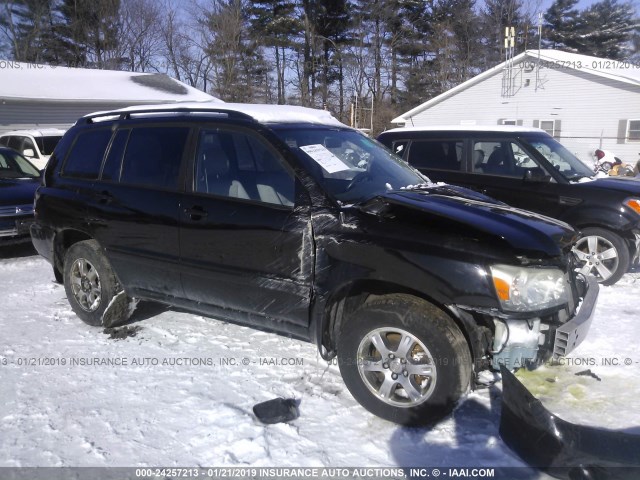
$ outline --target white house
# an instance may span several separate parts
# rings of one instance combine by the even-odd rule
[[[529,50],[479,75],[395,118],[392,122],[400,126],[483,125],[506,124],[539,127],[550,133],[585,162],[591,162],[595,148],[609,150],[627,162],[637,162],[640,151],[640,63],[632,63],[568,53],[555,50]]]
[[[81,69],[32,64],[0,60],[0,134],[10,130],[40,128],[66,128],[73,124],[78,118],[91,112],[107,110],[137,105],[192,101],[219,101],[214,97],[162,74],[150,74],[116,71]]]

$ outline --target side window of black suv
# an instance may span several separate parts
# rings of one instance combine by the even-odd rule
[[[253,135],[242,131],[219,129],[208,129],[200,131],[194,167],[194,192],[237,198],[254,200],[279,205],[292,206],[294,202],[294,177],[284,166],[280,158],[274,151]]]
[[[77,137],[64,163],[62,171],[62,175],[66,177],[94,180],[98,178],[104,155],[113,132],[109,129],[100,129],[80,133]]]
[[[129,136],[122,164],[120,183],[135,185],[174,189],[178,188],[178,182],[181,160],[190,129],[186,127],[145,127],[133,128]]]

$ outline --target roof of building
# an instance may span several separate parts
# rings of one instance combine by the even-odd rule
[[[201,91],[162,74],[59,67],[0,60],[0,98],[27,100],[31,99],[47,102],[90,102],[119,103],[136,102],[149,103],[195,101],[216,101],[217,99]]]
[[[172,111],[186,111],[223,112],[235,112],[247,115],[261,123],[308,123],[333,126],[346,126],[333,117],[329,111],[297,106],[265,104],[250,104],[215,102],[187,102],[189,103],[148,105],[141,107],[130,107],[114,110],[89,114],[85,117],[100,115],[106,118],[112,117],[116,114],[130,112],[152,112],[157,110]]]
[[[550,49],[528,50],[516,56],[512,60],[513,64],[517,64],[525,60],[536,61],[540,58],[542,65],[551,63],[559,69],[571,70],[572,69],[636,86],[640,86],[640,65],[632,62],[618,61]],[[503,72],[506,62],[504,62],[486,71],[429,100],[393,119],[391,123],[406,123],[408,119],[429,108],[486,79]]]

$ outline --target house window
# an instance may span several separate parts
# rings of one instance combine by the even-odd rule
[[[626,138],[630,141],[640,141],[640,120],[628,120],[627,129],[627,133]]]
[[[501,122],[502,125],[511,125],[515,126],[518,125],[518,121],[513,119],[503,119]]]
[[[555,121],[553,120],[542,120],[541,119],[539,128],[543,130],[549,134],[549,135],[554,136],[555,134]]]

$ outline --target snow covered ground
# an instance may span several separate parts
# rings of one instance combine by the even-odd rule
[[[28,247],[11,247],[0,252],[0,467],[23,466],[283,466],[352,467],[356,466],[505,467],[525,465],[499,438],[500,385],[468,394],[453,414],[432,428],[406,429],[374,417],[357,404],[343,384],[336,366],[327,366],[312,345],[152,304],[141,304],[134,318],[135,336],[113,339],[101,329],[86,326],[71,312],[63,287],[54,283],[51,267]],[[637,344],[640,332],[640,280],[636,282],[636,274],[627,274],[616,286],[602,288],[596,318],[587,340],[566,360],[568,364],[520,374],[524,383],[553,411],[567,420],[640,433],[640,355]],[[262,425],[252,416],[252,405],[279,396],[300,399],[300,418],[290,424]],[[573,375],[589,368],[601,379]]]

